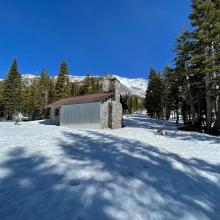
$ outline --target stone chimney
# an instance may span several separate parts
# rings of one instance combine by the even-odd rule
[[[120,103],[120,84],[119,80],[112,76],[112,74],[106,74],[104,77],[102,85],[104,93],[105,92],[113,92],[114,94],[114,101],[119,101]]]

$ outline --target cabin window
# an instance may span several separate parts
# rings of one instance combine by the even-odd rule
[[[55,116],[59,116],[59,109],[55,109]]]

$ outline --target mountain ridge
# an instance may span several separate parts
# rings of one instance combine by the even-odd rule
[[[139,97],[144,98],[148,84],[148,80],[143,78],[130,78],[124,77],[117,75],[112,75],[115,77],[119,80],[121,84],[120,93],[121,95],[125,95],[127,94],[139,96]],[[31,84],[33,79],[38,77],[40,77],[32,74],[21,74],[23,82],[27,84]],[[70,81],[71,82],[79,82],[83,80],[86,76],[74,75],[69,75]],[[55,79],[58,77],[56,76],[52,76],[50,77]],[[100,77],[98,76],[91,76],[94,77]],[[0,80],[4,80],[2,79],[0,79]]]

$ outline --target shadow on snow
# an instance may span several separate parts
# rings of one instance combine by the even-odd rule
[[[89,130],[83,135],[70,132],[63,132],[63,136],[59,141],[59,146],[63,156],[59,163],[69,162],[68,169],[60,171],[57,164],[48,165],[49,158],[37,154],[29,155],[21,148],[12,149],[9,153],[7,161],[0,164],[5,171],[5,176],[0,177],[0,198],[6,198],[0,200],[0,218],[5,220],[12,219],[22,220],[27,219],[48,219],[74,219],[78,220],[89,219],[101,220],[130,219],[176,219],[193,217],[197,219],[219,219],[220,213],[220,185],[215,179],[207,178],[207,175],[220,176],[220,166],[214,165],[198,159],[186,160],[175,154],[159,151],[156,147],[139,142],[104,134],[101,132]],[[84,170],[91,170],[91,175],[86,179],[81,176],[80,185],[66,181],[66,171],[77,172],[77,163]]]
[[[130,118],[124,118],[124,123],[125,121],[126,126],[130,127],[145,128],[151,130],[154,132],[160,131],[162,130],[167,132],[167,134],[166,135],[172,138],[176,138],[182,140],[190,140],[207,141],[211,143],[220,143],[220,137],[211,136],[209,135],[196,132],[190,132],[177,130],[177,126],[175,122],[164,120],[160,120],[147,117],[144,114],[143,116],[139,115],[135,116],[136,115],[132,116],[128,117]]]

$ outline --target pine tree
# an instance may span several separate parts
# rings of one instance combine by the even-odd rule
[[[161,73],[157,73],[153,81],[153,89],[154,103],[156,116],[159,120],[159,118],[163,119],[163,111],[164,95],[164,91],[165,87],[162,75]]]
[[[171,112],[172,109],[173,111],[173,105],[174,95],[175,95],[173,90],[174,86],[174,82],[173,71],[169,65],[168,64],[165,68],[164,73],[164,84],[165,90],[164,90],[163,107],[163,118],[166,118],[164,119],[169,120]]]
[[[60,70],[58,76],[55,86],[55,90],[54,99],[57,100],[66,97],[70,96],[70,92],[69,77],[68,69],[67,64],[65,61],[63,61],[60,66]]]
[[[175,59],[174,61],[176,66],[173,74],[174,74],[172,78],[172,85],[173,105],[175,110],[177,114],[177,123],[178,121],[178,115],[179,107],[181,108],[184,124],[186,124],[188,120],[189,121],[194,121],[195,116],[193,112],[195,112],[194,109],[194,105],[190,91],[192,80],[190,80],[190,63],[192,47],[191,37],[189,32],[185,30],[183,30],[180,37],[176,40],[174,51],[176,55]],[[191,110],[188,109],[191,108]]]
[[[92,77],[89,75],[87,75],[85,79],[82,82],[79,89],[79,95],[84,95],[88,94],[97,93],[102,91],[101,80],[101,78],[97,77]]]
[[[79,83],[77,82],[71,82],[70,85],[71,90],[70,88],[71,91],[71,96],[75,96],[79,95]]]
[[[145,107],[147,111],[147,112],[152,118],[154,115],[153,99],[153,82],[152,82],[156,74],[156,71],[152,68],[151,67],[150,71],[148,83],[148,87],[146,92],[145,101]]]
[[[22,91],[22,101],[21,105],[22,103],[21,111],[23,115],[28,117],[31,118],[32,118],[32,107],[33,109],[32,103],[31,90],[31,86],[29,85],[24,85]]]
[[[53,92],[53,82],[51,78],[48,75],[45,69],[43,69],[40,78],[36,78],[32,81],[31,85],[25,85],[22,91],[22,98],[23,96],[22,103],[22,113],[25,115],[29,116],[31,120],[39,119],[43,119],[48,117],[48,112],[47,105],[52,102],[53,96],[52,98]]]
[[[41,99],[41,95],[39,92],[39,80],[40,79],[36,78],[32,81],[32,84],[24,89],[23,91],[24,93],[23,95],[24,99],[23,103],[24,109],[23,109],[25,114],[27,114],[31,120],[40,119],[41,119],[40,115]]]
[[[14,119],[14,116],[20,112],[21,108],[21,90],[22,88],[21,75],[18,73],[17,66],[16,58],[13,62],[8,74],[7,78],[4,81],[3,101],[4,103],[4,114],[7,118],[8,119]]]
[[[133,95],[124,95],[120,96],[120,101],[122,105],[123,110],[123,114],[131,114],[135,112],[140,111],[144,109],[144,100],[141,98],[137,96]]]
[[[40,100],[40,110],[41,118],[47,118],[48,116],[47,105],[52,102],[53,88],[53,83],[49,76],[48,75],[46,69],[43,69],[41,75],[40,80],[39,78],[39,83],[38,88],[39,86]]]
[[[91,79],[90,75],[87,75],[83,81],[82,81],[79,91],[80,95],[82,95],[89,94],[90,88],[91,90],[90,83],[90,77]]]
[[[219,0],[202,0],[204,1],[196,0],[192,0],[192,12],[190,15],[191,22],[194,27],[193,36],[197,44],[197,48],[195,49],[193,54],[192,61],[198,60],[201,67],[196,69],[205,76],[202,77],[205,83],[205,87],[206,95],[205,93],[206,101],[206,127],[208,132],[210,132],[212,128],[212,123],[215,118],[212,117],[213,109],[215,109],[216,115],[216,121],[220,120],[218,117],[219,107],[218,85],[219,81],[218,79],[220,66],[219,59],[219,50],[220,10],[220,4]],[[214,128],[219,130],[218,126]]]
[[[145,101],[145,105],[148,113],[151,117],[162,118],[163,118],[163,113],[164,91],[165,87],[163,79],[161,73],[156,73],[155,70],[151,69],[150,71],[148,88],[146,94]]]

